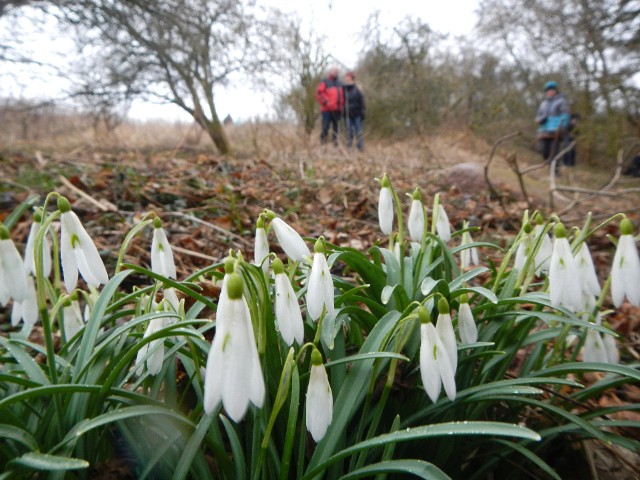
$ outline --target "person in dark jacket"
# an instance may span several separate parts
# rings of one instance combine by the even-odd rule
[[[316,91],[316,98],[320,105],[322,117],[322,128],[320,138],[321,143],[326,143],[330,126],[332,129],[332,138],[333,144],[337,146],[338,140],[338,125],[340,121],[344,105],[344,97],[342,85],[338,77],[340,72],[337,67],[333,67],[325,78],[318,84]]]
[[[564,94],[560,93],[556,81],[547,81],[544,87],[545,98],[541,103],[535,117],[535,121],[538,125],[538,139],[540,143],[542,156],[546,160],[551,160],[558,150],[563,141],[568,129],[570,121],[570,115],[568,102]]]
[[[365,104],[364,97],[361,91],[355,83],[355,74],[352,72],[346,72],[344,84],[345,112],[345,116],[347,128],[347,146],[349,149],[352,145],[354,136],[356,137],[356,145],[359,151],[363,151],[363,137],[362,130],[365,113]]]

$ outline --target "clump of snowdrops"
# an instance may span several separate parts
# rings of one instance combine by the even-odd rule
[[[0,229],[0,303],[11,311],[12,330],[0,337],[0,456],[1,478],[26,478],[47,472],[51,478],[88,478],[114,460],[124,462],[136,478],[243,479],[281,479],[354,478],[401,473],[422,478],[523,478],[528,475],[560,479],[549,454],[560,444],[592,440],[635,450],[640,444],[618,427],[638,428],[638,422],[616,419],[621,410],[637,410],[637,405],[598,406],[592,400],[639,378],[638,365],[621,365],[618,336],[606,322],[608,291],[616,308],[625,301],[640,304],[640,263],[631,222],[619,214],[594,227],[589,216],[580,228],[568,228],[557,218],[524,212],[521,230],[507,250],[471,238],[482,233],[467,224],[453,231],[438,194],[428,206],[417,188],[404,203],[386,175],[380,179],[379,218],[381,241],[365,251],[333,245],[324,238],[304,238],[274,212],[266,210],[257,218],[253,258],[235,250],[217,263],[178,279],[169,239],[159,216],[148,214],[124,237],[114,271],[108,272],[94,243],[67,199],[54,192],[34,210],[32,227],[21,254],[9,231],[26,209],[19,207]],[[621,236],[611,241],[616,257],[601,286],[588,249],[589,236],[609,222],[618,222]],[[122,262],[133,237],[151,235],[150,269]],[[132,288],[125,280],[134,273],[148,281]],[[29,333],[40,322],[42,342],[30,340]],[[596,382],[584,383],[587,372],[603,372]],[[488,254],[502,259],[499,265],[487,261]]]

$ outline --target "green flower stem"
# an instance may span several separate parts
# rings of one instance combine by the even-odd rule
[[[322,325],[324,318],[326,314],[326,308],[323,307],[323,311],[319,319],[318,320],[317,327],[315,335],[313,342],[313,344],[317,346],[319,344],[321,333]]]
[[[128,232],[124,239],[119,251],[118,259],[117,260],[115,270],[115,274],[119,273],[122,267],[124,256],[130,244],[134,237],[148,225],[153,223],[153,218],[148,218],[151,214],[154,218],[156,214],[147,213],[143,219]]]
[[[47,306],[46,289],[46,284],[43,271],[43,257],[42,253],[44,238],[50,226],[60,215],[60,211],[55,211],[42,221],[41,228],[36,238],[34,248],[34,261],[36,273],[36,287],[38,308],[43,326],[43,335],[47,357],[47,365],[49,372],[51,383],[54,385],[58,383],[57,369],[51,324],[51,320]],[[57,414],[58,427],[61,428],[64,423],[64,414],[62,402],[59,395],[53,395],[55,407]]]

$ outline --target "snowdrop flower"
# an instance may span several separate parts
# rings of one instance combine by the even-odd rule
[[[476,247],[462,249],[460,253],[461,257],[461,269],[464,270],[468,268],[471,264],[475,265],[479,265],[479,261],[478,252]],[[472,237],[469,231],[465,230],[462,235],[461,240],[461,246],[465,246],[473,243]],[[468,228],[468,222],[465,221],[463,226],[464,230]]]
[[[243,280],[236,272],[225,275],[216,316],[217,322],[216,333],[208,356],[204,384],[204,409],[207,414],[212,414],[221,402],[230,418],[237,422],[244,418],[250,402],[259,408],[263,404],[265,393],[265,386],[258,355],[249,309],[243,294]]]
[[[31,225],[26,244],[24,258],[24,263],[28,273],[30,273],[35,276],[36,275],[35,260],[35,247],[36,239],[41,229],[42,215],[38,212],[36,212],[33,217],[33,221]],[[50,244],[46,234],[45,234],[43,238],[42,248],[43,274],[45,278],[50,276],[52,265],[52,257]]]
[[[520,239],[516,252],[514,266],[519,272],[523,272],[527,261],[532,252],[534,237],[532,233],[533,232],[533,228],[530,223],[526,223],[523,228],[523,233]],[[529,262],[530,268],[530,273],[533,273],[534,260]]]
[[[442,297],[438,303],[438,312],[439,312],[435,329],[445,349],[450,361],[450,364],[454,373],[457,368],[457,346],[455,334],[450,313],[449,305],[446,299]]]
[[[283,264],[281,260],[276,258],[273,262],[273,269],[275,277],[275,315],[279,331],[283,339],[288,346],[292,345],[294,340],[301,346],[304,339],[304,334],[303,321],[299,304],[294,289],[285,272]]]
[[[626,296],[630,303],[636,306],[640,306],[640,261],[633,233],[633,226],[630,220],[626,218],[620,222],[620,235],[612,266],[611,277],[611,293],[613,302],[616,307],[620,306]]]
[[[332,392],[320,352],[314,346],[311,358],[311,368],[309,382],[306,397],[306,427],[313,437],[314,441],[319,442],[324,436],[328,428],[332,421],[333,407],[333,401]]]
[[[560,222],[555,225],[555,238],[549,266],[549,287],[551,302],[555,307],[563,306],[574,312],[580,309],[582,305],[582,290],[580,282],[578,278],[578,268],[566,235],[566,231],[564,225]]]
[[[538,276],[549,271],[552,252],[553,250],[553,244],[547,232],[545,232],[545,228],[541,214],[537,213],[534,219],[535,224],[534,231],[534,240],[537,241],[540,237],[540,242],[534,258],[535,266],[535,274]]]
[[[160,371],[162,367],[164,358],[164,338],[159,338],[143,345],[138,352],[136,358],[136,371],[139,376],[142,372],[142,366],[146,363],[147,370],[150,375],[157,375]],[[147,338],[162,329],[165,325],[165,317],[153,318],[150,322],[144,334],[143,339]]]
[[[447,351],[429,318],[429,314],[425,308],[421,307],[419,313],[421,324],[420,369],[422,382],[426,392],[430,399],[435,403],[440,395],[441,385],[444,385],[446,395],[451,401],[455,400],[456,394],[455,375]]]
[[[378,210],[379,223],[381,231],[386,235],[390,234],[393,227],[394,213],[393,194],[391,190],[391,184],[388,176],[385,174],[380,181],[381,190],[379,195]]]
[[[615,364],[619,363],[619,352],[613,335],[604,334],[592,329],[587,329],[586,337],[583,349],[583,361],[588,362],[598,362]],[[599,313],[596,317],[596,325],[602,325],[602,317]],[[611,328],[609,324],[605,324],[606,328]]]
[[[607,355],[601,334],[599,332],[589,328],[587,331],[585,342],[583,348],[583,361],[588,362],[598,362],[607,363]]]
[[[65,286],[68,292],[72,292],[77,287],[78,270],[89,286],[97,287],[108,282],[108,275],[103,262],[96,247],[91,238],[85,230],[76,214],[72,211],[70,204],[66,198],[58,197],[58,208],[61,213],[60,219],[61,231],[60,252]]]
[[[575,257],[578,273],[578,277],[581,282],[583,292],[587,293],[596,297],[600,296],[601,289],[590,252],[586,242],[583,242]]]
[[[425,213],[420,190],[416,188],[411,196],[412,200],[408,218],[408,228],[411,239],[415,242],[421,243],[425,233]]]
[[[23,302],[27,295],[27,275],[22,258],[10,236],[8,229],[0,222],[0,305],[5,305],[11,297],[17,302]]]
[[[280,245],[288,257],[294,261],[301,261],[305,257],[310,257],[311,254],[309,249],[300,235],[289,225],[281,219],[276,217],[274,213],[267,210],[265,212],[267,217],[271,219],[271,226],[275,232],[277,238]]]
[[[177,276],[176,268],[172,251],[160,219],[157,216],[154,220],[154,228],[151,249],[151,270],[155,273],[162,276],[175,279]]]
[[[264,222],[261,215],[259,217],[256,223],[254,250],[254,265],[262,265],[262,270],[266,273],[269,267],[269,248],[267,236],[264,226]]]
[[[77,293],[74,292],[69,299],[68,298],[63,307],[64,323],[63,321],[65,337],[67,341],[71,340],[77,333],[81,331],[85,324],[83,316],[77,298]]]
[[[307,302],[307,310],[312,320],[317,321],[320,317],[323,311],[323,306],[329,314],[334,311],[334,289],[333,282],[324,253],[325,245],[324,237],[320,237],[317,241],[314,247],[313,263],[311,269],[308,281],[307,294],[306,298]]]
[[[451,231],[449,219],[444,208],[442,204],[438,204],[438,209],[436,217],[436,230],[437,234],[440,238],[445,243],[449,241],[451,237]]]
[[[613,335],[603,334],[603,343],[605,350],[608,363],[615,364],[619,363],[620,359],[620,356],[616,341]],[[604,326],[606,326],[610,328],[609,324]]]
[[[478,338],[478,330],[472,312],[468,303],[466,295],[461,295],[458,315],[458,327],[462,343],[467,344],[472,344],[476,342]]]
[[[22,302],[14,301],[11,318],[12,326],[17,326],[22,319],[29,332],[37,321],[39,314],[37,302],[37,294],[33,277],[28,276],[27,283],[26,297]]]

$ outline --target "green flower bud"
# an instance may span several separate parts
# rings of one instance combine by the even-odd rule
[[[227,282],[227,293],[230,299],[234,300],[242,298],[243,290],[243,282],[242,278],[239,274],[235,273],[230,273]]]
[[[284,273],[284,266],[282,261],[278,258],[277,258],[273,260],[272,265],[273,271],[275,275]]]
[[[418,189],[420,188],[416,188],[411,195],[412,199],[413,200],[417,200],[422,201],[422,195],[420,190]]]
[[[438,310],[439,314],[445,314],[450,313],[450,309],[448,301],[443,297],[441,297],[438,302]]]
[[[430,315],[428,311],[424,306],[420,306],[418,309],[418,316],[420,320],[421,323],[424,324],[431,323]]]
[[[60,196],[59,198],[58,196],[57,203],[58,209],[61,213],[65,213],[71,211],[71,206],[69,201],[64,197]]]
[[[533,230],[533,225],[532,227],[531,223],[526,223],[523,228],[523,230],[526,234],[530,234]]]
[[[324,253],[326,245],[326,244],[325,240],[323,236],[320,236],[314,245],[314,253]]]
[[[154,217],[153,222],[154,229],[155,228],[162,228],[162,222],[160,218],[158,217]]]
[[[556,238],[567,238],[566,229],[563,223],[559,222],[555,225],[555,228],[554,230]]]
[[[622,235],[629,235],[633,234],[633,225],[631,221],[627,218],[624,218],[620,223],[619,228],[621,236]]]
[[[311,356],[311,364],[314,366],[318,366],[323,364],[323,359],[321,354],[318,349],[314,347]]]
[[[6,240],[10,239],[10,236],[9,231],[6,227],[5,225],[0,223],[0,240]]]

